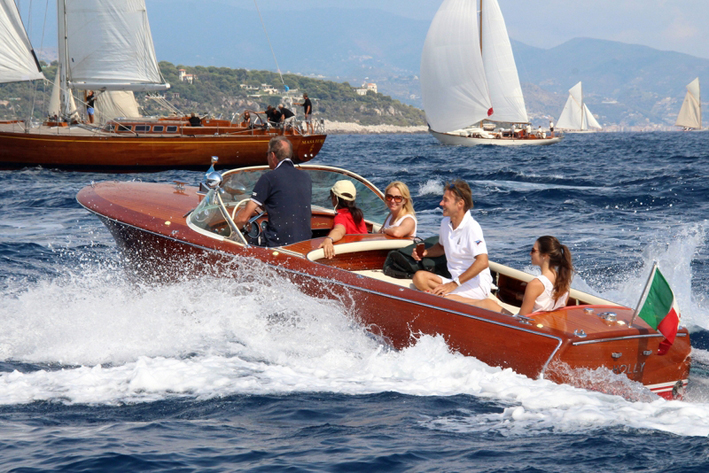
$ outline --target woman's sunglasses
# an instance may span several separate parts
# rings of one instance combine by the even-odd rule
[[[397,203],[401,203],[404,199],[403,196],[399,195],[395,196],[390,194],[386,194],[385,197],[386,201],[393,201]]]

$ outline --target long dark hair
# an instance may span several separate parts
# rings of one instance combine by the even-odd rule
[[[331,190],[330,194],[338,199],[336,209],[348,209],[351,214],[356,225],[359,225],[363,218],[363,211],[356,206],[356,200],[348,201],[334,195]]]
[[[553,289],[554,295],[554,300],[557,301],[559,297],[569,291],[573,272],[572,256],[570,251],[567,246],[561,244],[558,239],[552,236],[542,236],[536,240],[538,242],[540,254],[549,256],[550,260],[550,267],[555,267],[557,274]]]

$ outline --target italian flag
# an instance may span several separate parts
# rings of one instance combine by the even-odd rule
[[[665,339],[660,344],[658,355],[662,355],[666,354],[674,341],[678,328],[680,320],[680,312],[674,294],[666,280],[657,267],[653,266],[653,274],[649,280],[649,289],[645,300],[639,312],[639,316],[651,327],[664,335]]]

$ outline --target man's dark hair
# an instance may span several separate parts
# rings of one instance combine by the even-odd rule
[[[271,139],[268,146],[268,152],[274,152],[279,162],[285,159],[292,159],[293,148],[291,142],[284,136],[278,136]]]
[[[465,181],[458,179],[446,184],[445,189],[450,191],[455,194],[457,198],[464,201],[464,206],[466,211],[470,210],[473,206],[472,192],[469,186]]]

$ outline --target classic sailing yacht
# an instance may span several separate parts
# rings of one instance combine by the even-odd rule
[[[699,79],[698,77],[686,86],[687,90],[683,103],[676,121],[675,125],[681,127],[687,131],[698,131],[702,130],[702,117],[701,110],[700,87]]]
[[[557,128],[563,130],[567,133],[588,133],[603,129],[588,108],[583,99],[582,82],[578,82],[575,86],[569,89],[569,96],[557,124]]]
[[[58,0],[58,99],[50,115],[57,115],[38,127],[33,127],[30,122],[17,121],[0,123],[0,169],[16,169],[30,166],[97,171],[150,171],[166,169],[203,169],[213,156],[219,156],[219,166],[246,166],[264,163],[269,140],[277,134],[285,134],[293,144],[295,161],[303,162],[309,160],[318,153],[326,138],[324,134],[304,135],[294,128],[247,127],[224,120],[202,118],[199,126],[190,126],[187,117],[144,118],[137,115],[137,108],[130,103],[132,92],[164,91],[170,87],[161,76],[155,53],[144,0],[119,1],[111,0]],[[0,34],[9,36],[3,30],[14,31],[11,47],[0,52],[0,74],[8,80],[31,80],[43,78],[40,72],[32,70],[31,47],[13,0],[0,0],[3,10],[0,14]],[[110,120],[101,127],[80,123],[73,91],[96,91],[98,108],[104,103],[124,103],[115,109],[129,112],[128,118]]]
[[[494,131],[486,131],[495,123],[528,124],[529,120],[507,31],[497,0],[480,0],[480,29],[478,23],[477,1],[465,0],[445,0],[436,14],[427,34],[421,60],[421,82],[423,102],[430,133],[444,144],[472,146],[482,144],[509,146],[520,145],[545,145],[560,141],[560,137],[551,138],[544,135],[531,134],[528,129],[517,132],[513,129]]]

